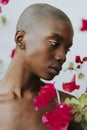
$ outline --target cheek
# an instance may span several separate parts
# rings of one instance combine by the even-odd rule
[[[28,52],[26,56],[27,59],[26,60],[28,68],[34,73],[39,74],[39,75],[44,74],[50,64],[51,64],[52,58],[50,54],[50,52],[49,54],[47,50],[47,52],[45,51],[39,51],[38,49],[38,51],[31,53],[28,54]]]
[[[49,47],[46,46],[45,43],[40,44],[42,43],[37,43],[33,45],[33,42],[31,45],[27,46],[25,52],[26,50],[26,56],[30,59],[39,61],[40,59],[40,61],[43,60],[41,61],[51,58],[51,49],[50,51]]]
[[[27,42],[27,44],[25,45],[27,45],[25,49],[25,58],[29,68],[30,66],[31,68],[31,64],[32,64],[32,68],[36,68],[37,66],[37,70],[39,68],[43,69],[47,67],[47,65],[48,67],[53,58],[52,50],[49,46],[49,45],[46,40],[42,39],[44,40],[40,40],[37,42],[34,38],[34,40]]]

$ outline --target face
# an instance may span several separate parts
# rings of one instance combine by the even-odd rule
[[[69,50],[69,49],[71,46],[72,45],[73,31],[72,27],[67,23],[63,21],[59,20],[55,20],[51,19],[44,24],[40,27],[37,26],[34,30],[34,32],[32,29],[31,33],[27,34],[26,35],[24,41],[26,46],[25,47],[25,63],[29,72],[32,74],[36,75],[41,78],[47,80],[52,80],[55,76],[59,74],[59,73],[62,68],[62,66],[66,59],[66,55]]]

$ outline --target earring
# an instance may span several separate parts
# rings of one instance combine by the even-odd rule
[[[18,47],[21,49],[24,49],[26,47],[20,43],[18,43],[17,46]]]

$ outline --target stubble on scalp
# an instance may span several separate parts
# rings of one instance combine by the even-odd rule
[[[45,22],[46,22],[47,18],[48,20],[50,16],[51,17],[56,20],[62,20],[68,23],[72,28],[73,29],[71,21],[67,15],[61,10],[51,5],[40,3],[36,3],[38,4],[33,4],[26,8],[20,16],[16,27],[16,31],[22,30],[26,32],[32,31],[30,30],[33,29],[34,31],[35,27],[37,27],[41,25]]]

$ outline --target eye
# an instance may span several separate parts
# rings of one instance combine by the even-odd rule
[[[54,47],[58,47],[59,45],[58,41],[52,40],[47,41],[50,42],[48,43]]]
[[[66,48],[65,50],[65,54],[67,54],[70,50],[70,48]]]

